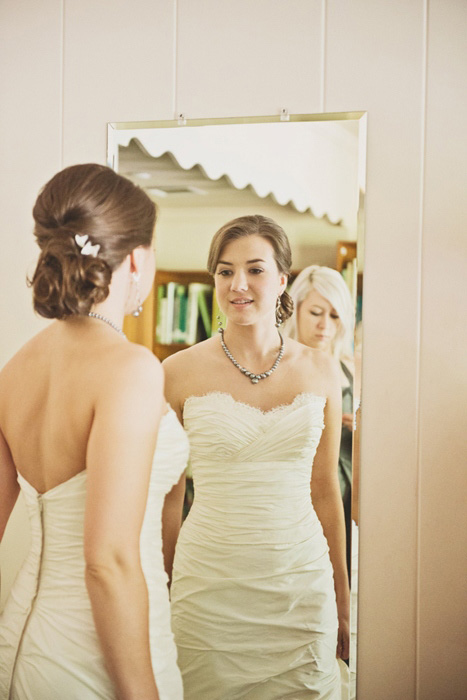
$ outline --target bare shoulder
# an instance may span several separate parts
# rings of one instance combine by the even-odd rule
[[[216,346],[218,352],[218,339],[210,338],[187,349],[178,352],[163,361],[163,367],[166,379],[165,384],[165,394],[169,403],[176,412],[180,420],[183,421],[183,408],[186,398],[201,391],[200,383],[204,385],[204,378],[209,375],[216,360]]]
[[[96,361],[99,366],[99,373],[104,383],[108,383],[110,378],[112,384],[123,385],[136,385],[149,388],[162,387],[163,381],[163,370],[160,362],[148,348],[134,343],[125,342],[112,345],[107,351],[99,354]]]
[[[43,356],[44,340],[48,335],[48,327],[36,334],[17,350],[15,354],[9,359],[0,371],[0,397],[8,394],[10,389],[14,388],[18,385],[18,381],[24,381],[25,369],[29,367],[33,361],[39,357]]]
[[[0,378],[7,376],[31,356],[35,355],[40,348],[42,339],[48,335],[48,329],[44,329],[33,336],[18,349],[5,364],[0,371]]]
[[[195,363],[197,367],[201,363],[209,362],[215,352],[216,338],[210,338],[185,349],[177,352],[165,359],[162,364],[167,377],[173,379],[181,374],[185,374],[187,371],[192,370]]]
[[[340,392],[340,369],[338,361],[330,355],[318,349],[312,348],[293,340],[288,339],[287,349],[294,367],[297,372],[304,378],[309,378],[313,383],[313,391],[328,397],[336,393],[337,388]]]

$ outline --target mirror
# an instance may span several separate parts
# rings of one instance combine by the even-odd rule
[[[207,253],[212,235],[226,222],[244,214],[263,214],[277,221],[285,230],[291,243],[294,275],[308,265],[320,265],[337,269],[343,276],[350,290],[355,311],[353,399],[353,457],[352,518],[347,525],[351,546],[349,569],[351,581],[351,641],[349,698],[355,698],[358,543],[359,416],[361,375],[361,324],[363,277],[363,211],[365,187],[366,113],[321,115],[284,115],[277,117],[138,123],[113,123],[108,126],[108,165],[144,188],[157,204],[159,211],[156,239],[157,274],[153,293],[146,303],[142,320],[131,319],[126,329],[131,338],[148,345],[161,359],[192,342],[215,332],[213,301],[207,301],[206,321],[179,323],[181,304],[190,305],[190,287],[211,283],[206,270]],[[176,291],[168,292],[170,282]]]

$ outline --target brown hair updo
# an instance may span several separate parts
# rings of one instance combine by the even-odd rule
[[[282,227],[270,218],[260,215],[247,215],[233,220],[222,226],[213,237],[209,251],[207,268],[213,276],[224,247],[232,241],[245,236],[256,235],[266,238],[272,245],[274,252],[274,258],[279,272],[289,276],[292,263],[292,259],[290,245],[286,234]],[[280,298],[281,302],[280,309],[283,321],[293,314],[293,302],[288,292],[284,291]]]
[[[34,275],[29,283],[33,290],[33,301],[35,310],[44,317],[62,319],[70,315],[87,314],[93,305],[101,302],[107,297],[113,272],[136,247],[151,245],[156,217],[156,206],[141,189],[109,168],[98,164],[82,164],[66,168],[54,176],[42,189],[33,208],[33,215],[35,222],[34,233],[41,251]],[[81,254],[81,249],[75,241],[75,234],[82,236],[87,234],[91,244],[101,246],[96,257]]]

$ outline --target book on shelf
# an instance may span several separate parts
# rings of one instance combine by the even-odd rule
[[[165,285],[159,285],[157,291],[157,314],[156,339],[159,343],[168,344],[175,342],[173,339],[173,330],[175,303],[175,298],[177,286],[176,282],[170,282]]]
[[[347,262],[345,266],[341,271],[341,274],[349,289],[352,298],[355,303],[357,292],[357,263],[356,258],[354,258]]]
[[[166,285],[159,285],[157,288],[157,312],[156,335],[156,341],[162,344],[167,342],[166,338],[167,336],[166,332],[167,328],[167,308]]]
[[[176,284],[175,282],[168,282],[166,286],[167,310],[167,314],[165,334],[166,340],[165,342],[169,344],[173,342],[173,335],[172,330],[173,324],[174,308]]]
[[[181,284],[176,284],[173,311],[172,334],[172,343],[185,343],[187,336],[187,304],[188,302],[186,286]]]
[[[188,285],[187,314],[186,344],[191,345],[211,335],[211,322],[212,286],[204,283],[193,282]]]
[[[201,340],[211,336],[212,300],[212,285],[194,282],[187,285],[169,282],[164,285],[157,285],[157,308],[156,341],[161,344],[174,344],[178,343],[191,345]]]
[[[203,330],[203,335],[207,338],[211,336],[211,324],[212,302],[212,298],[213,288],[209,285],[202,285],[198,291],[198,308]]]

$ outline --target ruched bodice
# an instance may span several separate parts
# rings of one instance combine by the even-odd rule
[[[16,579],[0,621],[0,699],[33,700],[62,700],[113,699],[115,694],[104,667],[104,661],[93,623],[91,607],[85,584],[84,573],[83,538],[87,474],[85,470],[43,494],[39,494],[20,474],[18,480],[27,507],[31,528],[31,547],[25,562]],[[151,474],[147,505],[140,540],[141,561],[148,588],[152,663],[161,699],[179,700],[183,697],[181,681],[176,663],[176,652],[170,625],[170,608],[162,553],[161,516],[165,496],[178,480],[186,465],[189,443],[174,413],[171,409],[162,419]]]
[[[217,700],[243,698],[254,700],[271,700],[282,698],[338,698],[339,674],[335,657],[337,634],[337,617],[332,575],[327,543],[310,499],[310,484],[313,461],[324,426],[323,418],[326,398],[307,393],[300,394],[290,403],[265,412],[235,400],[228,394],[216,392],[208,395],[188,398],[184,407],[184,423],[189,439],[195,494],[193,505],[181,531],[175,557],[172,591],[172,619],[187,699]]]

